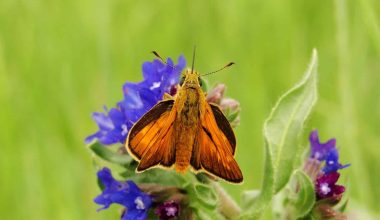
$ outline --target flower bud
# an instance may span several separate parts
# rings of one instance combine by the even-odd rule
[[[321,163],[318,159],[312,158],[308,158],[308,159],[304,165],[303,169],[306,174],[310,177],[312,181],[315,181],[320,173],[321,173]]]
[[[224,95],[224,94],[226,87],[224,84],[217,84],[213,89],[209,91],[207,96],[206,99],[209,102],[214,103],[219,105]]]
[[[179,216],[180,212],[180,204],[173,200],[169,201],[167,201],[161,204],[155,209],[155,213],[158,215],[160,220],[166,220],[173,219]]]
[[[237,100],[229,98],[223,98],[221,101],[220,105],[221,109],[227,118],[230,123],[232,127],[236,127],[240,122],[240,104]]]
[[[230,98],[223,98],[221,101],[220,106],[223,112],[235,112],[239,111],[240,113],[240,104],[237,100]]]

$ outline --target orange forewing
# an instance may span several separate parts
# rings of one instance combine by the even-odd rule
[[[167,100],[158,103],[135,124],[130,131],[127,141],[129,153],[137,160],[140,161],[136,171],[142,171],[157,165],[161,165],[169,167],[175,163],[175,153],[173,129],[173,125],[176,115],[174,110],[172,112],[173,100]]]
[[[197,171],[205,170],[207,172],[231,182],[237,183],[242,182],[243,178],[241,171],[233,156],[235,151],[236,144],[236,140],[230,124],[221,111],[218,106],[206,104],[206,111],[202,122],[199,128],[198,134],[193,151],[191,162],[192,167]]]

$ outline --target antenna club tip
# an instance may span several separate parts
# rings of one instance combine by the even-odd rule
[[[228,64],[227,64],[226,68],[227,67],[231,66],[235,64],[235,62],[231,62]]]

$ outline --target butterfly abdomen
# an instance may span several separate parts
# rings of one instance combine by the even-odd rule
[[[176,146],[177,148],[182,150],[176,150],[176,154],[175,157],[176,159],[175,166],[176,164],[175,169],[179,172],[185,172],[190,164],[191,155],[192,151],[192,147],[190,150],[190,147],[185,145],[181,143]]]
[[[176,155],[175,156],[175,161],[176,167],[175,167],[177,171],[182,172],[186,171],[190,163],[191,158],[196,134],[195,135],[196,129],[196,128],[184,126],[183,125],[178,127],[175,146],[176,150],[175,151]]]

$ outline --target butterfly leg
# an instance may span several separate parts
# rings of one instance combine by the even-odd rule
[[[173,96],[167,93],[164,93],[163,98],[163,100],[172,100],[175,98]]]

